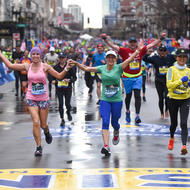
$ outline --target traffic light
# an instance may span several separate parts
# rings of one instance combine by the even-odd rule
[[[88,25],[90,22],[90,18],[88,16],[87,21]]]

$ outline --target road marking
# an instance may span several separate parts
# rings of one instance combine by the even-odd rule
[[[12,122],[0,121],[0,125],[10,125],[11,123]]]
[[[64,190],[85,190],[96,189],[107,190],[105,189],[114,190],[124,190],[128,189],[133,190],[173,190],[190,189],[190,169],[185,168],[118,168],[100,168],[98,169],[4,169],[0,170],[0,190],[10,190],[17,189],[28,190],[26,189],[35,190],[39,189]]]

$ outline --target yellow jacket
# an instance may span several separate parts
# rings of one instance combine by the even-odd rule
[[[186,67],[184,69],[180,69],[176,67],[176,63],[175,65],[170,67],[167,73],[167,80],[168,96],[173,99],[180,99],[178,100],[188,99],[190,96],[190,89],[188,85],[188,83],[190,80],[190,69]],[[183,76],[187,76],[189,77],[189,81],[183,83],[181,80],[181,79]]]

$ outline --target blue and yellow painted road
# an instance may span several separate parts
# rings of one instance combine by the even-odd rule
[[[190,189],[190,169],[182,169],[178,168],[174,169],[168,168],[161,169],[157,168],[126,168],[120,169],[111,168],[107,169],[22,169],[4,170],[0,170],[0,189],[5,190],[19,189],[26,190],[43,190],[47,189],[56,190],[96,190],[94,189],[103,190],[144,190],[165,190]]]

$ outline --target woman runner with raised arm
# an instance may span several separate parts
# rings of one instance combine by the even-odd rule
[[[52,136],[49,131],[48,124],[47,125],[48,110],[50,102],[48,94],[47,85],[47,75],[48,73],[55,77],[59,79],[61,79],[66,75],[67,71],[70,67],[71,66],[66,66],[66,69],[59,73],[52,68],[52,67],[45,63],[42,63],[41,58],[41,52],[40,48],[36,47],[35,47],[30,51],[32,62],[31,64],[26,63],[24,64],[13,64],[0,52],[0,57],[7,67],[14,70],[21,71],[25,71],[27,72],[28,82],[28,88],[26,96],[26,99],[28,107],[33,123],[33,134],[36,144],[37,147],[35,152],[35,156],[42,156],[41,137],[41,133],[40,128],[42,128],[44,132],[46,142],[49,144],[52,142]]]
[[[79,68],[85,71],[92,72],[97,72],[101,73],[102,77],[102,88],[100,104],[100,109],[99,107],[101,118],[102,116],[102,134],[104,145],[100,152],[103,154],[105,154],[105,156],[109,156],[111,153],[110,154],[109,141],[109,130],[110,116],[111,118],[111,123],[114,129],[114,132],[112,141],[115,146],[119,143],[119,131],[120,125],[118,122],[121,116],[122,104],[122,92],[120,84],[120,78],[123,72],[123,69],[125,69],[129,63],[133,60],[135,56],[137,56],[142,48],[142,44],[139,44],[138,48],[130,57],[120,64],[117,64],[117,54],[112,50],[108,51],[106,54],[106,64],[104,65],[93,67],[86,66],[79,63],[73,60],[68,60],[69,65],[73,64],[77,65]]]

